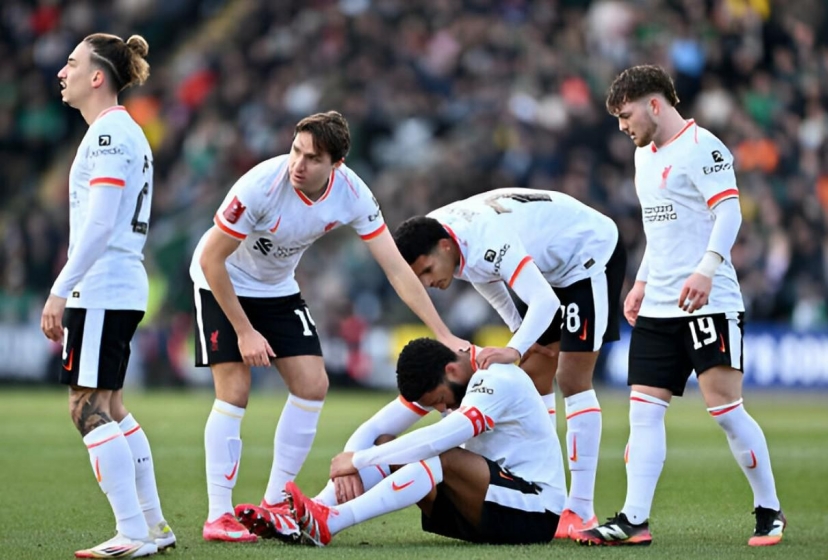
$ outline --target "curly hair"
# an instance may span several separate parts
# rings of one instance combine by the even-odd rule
[[[416,216],[406,220],[396,228],[393,237],[401,254],[409,265],[413,264],[420,256],[427,255],[435,249],[441,239],[450,238],[450,236],[444,227],[435,219],[423,216]]]
[[[315,150],[329,154],[333,164],[344,159],[349,151],[351,142],[348,122],[338,111],[328,111],[323,113],[316,113],[301,120],[295,127],[294,137],[301,132],[307,132],[311,134]]]
[[[397,366],[397,383],[401,396],[409,402],[416,402],[424,395],[433,390],[445,380],[445,366],[458,359],[456,353],[436,340],[425,338],[420,338],[411,341],[405,346],[398,357]]]
[[[606,100],[606,108],[609,113],[615,115],[625,103],[637,100],[647,95],[654,94],[661,94],[674,107],[680,102],[672,79],[663,68],[653,65],[640,65],[631,67],[625,70],[616,77],[609,88]]]

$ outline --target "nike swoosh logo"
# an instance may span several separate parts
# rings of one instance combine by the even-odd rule
[[[102,480],[102,476],[100,471],[99,462],[99,457],[96,457],[95,464],[95,472],[96,480],[100,483]]]
[[[576,436],[573,436],[572,454],[570,455],[569,460],[573,462],[577,462],[577,440]]]
[[[395,491],[400,491],[413,484],[415,480],[411,480],[401,485],[397,485],[396,482],[392,482],[392,489]]]
[[[755,469],[757,466],[757,461],[754,452],[751,450],[750,452],[752,460],[752,465],[750,465],[746,468],[751,469]]]
[[[71,349],[69,354],[67,363],[63,365],[63,368],[67,371],[71,371],[73,367],[73,361],[74,349]]]
[[[581,334],[579,337],[580,340],[585,341],[587,340],[587,334],[588,320],[585,320],[583,330]]]
[[[723,340],[723,336],[720,332],[720,350],[722,353],[726,352],[726,348],[724,338]]]
[[[514,479],[514,478],[505,474],[504,472],[500,471],[499,472],[499,476],[504,479],[506,480],[513,481]]]
[[[236,473],[238,466],[239,462],[238,460],[234,463],[234,467],[229,475],[225,474],[225,478],[229,481],[233,479]]]

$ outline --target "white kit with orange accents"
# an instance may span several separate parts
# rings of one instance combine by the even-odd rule
[[[332,171],[325,193],[317,200],[312,201],[289,183],[288,156],[283,155],[262,162],[242,176],[229,191],[214,218],[215,225],[225,233],[241,241],[241,245],[225,262],[237,296],[266,298],[287,296],[300,292],[294,274],[301,256],[312,243],[326,233],[342,225],[349,225],[364,240],[369,240],[380,234],[386,227],[377,202],[364,182],[344,164]],[[191,263],[190,274],[197,288],[210,290],[198,262],[208,233],[203,236],[196,249]]]
[[[647,240],[646,256],[648,271],[645,295],[639,314],[645,317],[673,317],[689,315],[676,305],[684,282],[693,274],[706,251],[715,220],[714,207],[724,200],[739,197],[732,154],[718,138],[691,119],[677,135],[659,148],[652,144],[637,149],[635,155],[635,184],[642,208],[643,224]],[[728,255],[723,255],[724,261],[716,270],[708,303],[703,309],[704,314],[743,311],[744,307],[735,270]]]

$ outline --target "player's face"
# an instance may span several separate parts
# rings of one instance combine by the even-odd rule
[[[411,266],[414,272],[420,280],[424,287],[445,290],[451,285],[455,266],[450,257],[449,251],[443,250],[442,246],[438,245],[433,251],[426,255],[421,255]]]
[[[617,111],[616,116],[618,119],[619,129],[630,137],[637,147],[642,147],[651,143],[656,132],[657,127],[653,117],[650,113],[647,98],[626,103]]]
[[[312,135],[308,132],[299,132],[294,139],[289,157],[289,178],[293,187],[304,192],[314,192],[327,185],[333,166],[329,154],[317,151],[314,146]]]
[[[78,108],[91,93],[95,80],[101,79],[96,75],[102,71],[91,63],[91,52],[86,42],[80,42],[69,56],[66,64],[57,74],[61,89],[62,102],[74,108]]]
[[[431,407],[440,412],[455,410],[460,407],[461,402],[467,390],[468,383],[463,384],[447,379],[433,390],[425,394],[418,400],[418,404],[424,407]]]

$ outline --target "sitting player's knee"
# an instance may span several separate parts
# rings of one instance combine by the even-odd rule
[[[374,442],[375,445],[381,445],[385,443],[387,443],[396,439],[396,436],[388,434],[383,434],[376,438]]]
[[[109,398],[108,391],[104,394],[93,389],[77,388],[73,388],[70,393],[69,406],[72,419],[74,424],[83,437],[96,428],[113,421],[109,410]]]

